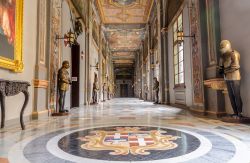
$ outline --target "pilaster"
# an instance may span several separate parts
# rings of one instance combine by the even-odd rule
[[[203,76],[203,80],[209,80],[217,78],[221,78],[217,71],[216,67],[217,65],[218,59],[220,55],[218,46],[220,41],[220,29],[219,6],[219,0],[203,0],[205,1],[193,0],[191,6],[192,4],[194,8],[190,11],[196,12],[190,14],[197,14],[196,18],[197,17],[201,17],[198,21],[197,29],[195,29],[195,25],[196,21],[193,21],[193,24],[190,29],[194,31],[197,30],[201,32],[195,35],[198,42],[197,45],[193,43],[194,48],[199,47],[200,42],[201,54],[202,54],[201,59],[204,67],[200,66],[200,69],[202,69]],[[195,102],[198,103],[199,101],[195,96],[200,94],[200,93],[204,88],[204,98],[207,101],[202,101],[203,98],[200,98],[201,107],[196,106],[194,107],[196,111],[198,110],[203,112],[204,115],[210,113],[216,117],[225,114],[225,102],[223,93],[221,90],[217,90],[202,86],[199,91],[199,82],[195,82],[199,74],[198,72],[193,72],[194,75],[194,92],[194,99],[197,99]],[[198,64],[194,62],[197,58],[193,58],[193,71],[197,69]],[[202,103],[204,104],[202,107]],[[200,33],[200,38],[199,36]]]

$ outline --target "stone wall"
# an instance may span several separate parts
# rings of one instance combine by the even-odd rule
[[[241,73],[242,77],[241,88],[241,93],[243,100],[243,109],[244,115],[249,117],[250,115],[250,85],[249,87],[250,79],[250,63],[249,65],[250,57],[250,51],[249,47],[250,43],[250,30],[249,32],[250,24],[249,18],[250,12],[250,1],[248,0],[242,0],[238,1],[232,0],[221,0],[219,1],[220,9],[220,17],[221,35],[221,39],[227,39],[231,41],[233,48],[234,49],[240,52],[241,56]]]

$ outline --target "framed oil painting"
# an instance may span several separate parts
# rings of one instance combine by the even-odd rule
[[[22,42],[23,20],[23,0],[0,0],[0,68],[3,68],[11,70],[15,72],[22,72],[23,68],[23,63],[22,46]]]

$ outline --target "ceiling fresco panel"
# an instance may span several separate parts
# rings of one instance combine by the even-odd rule
[[[121,24],[127,23],[125,24],[136,23],[134,24],[143,23],[147,23],[147,22],[153,2],[153,0],[97,0],[97,5],[100,12],[101,13],[102,21],[105,24],[112,24],[116,23]],[[117,18],[115,19],[111,19],[115,17]],[[140,17],[140,19],[137,18]]]
[[[153,0],[95,0],[98,9],[101,16],[102,23],[104,24],[103,28],[106,38],[109,43],[109,47],[112,53],[112,57],[115,65],[125,66],[128,65],[133,65],[135,58],[135,51],[139,50],[143,40],[145,36],[145,26],[148,21],[151,10],[153,4]]]

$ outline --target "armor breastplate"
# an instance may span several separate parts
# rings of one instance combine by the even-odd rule
[[[96,92],[99,90],[98,83],[99,82],[94,82],[93,87],[93,91],[97,91]]]
[[[240,69],[240,54],[236,51],[232,51],[230,54],[226,55],[223,56],[223,61],[224,61],[223,63],[225,76],[226,80],[241,80]]]
[[[230,68],[231,67],[232,59],[231,61],[231,56],[228,56],[224,57],[224,66],[225,70],[226,68]]]
[[[63,91],[67,91],[69,88],[69,75],[68,71],[64,68],[62,68],[59,72],[59,84],[58,82],[59,86],[59,89]]]

